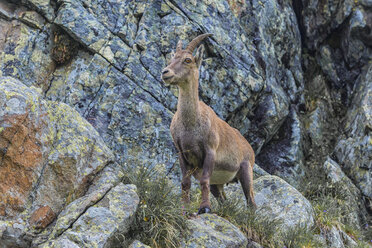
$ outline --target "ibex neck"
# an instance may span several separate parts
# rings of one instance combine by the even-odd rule
[[[191,81],[179,86],[179,93],[177,109],[179,113],[182,123],[187,127],[191,127],[197,124],[199,118],[200,112],[199,106],[198,85],[198,76]]]

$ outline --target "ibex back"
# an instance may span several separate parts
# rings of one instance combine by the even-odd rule
[[[201,101],[199,101],[198,92],[199,68],[201,64],[204,51],[204,45],[200,46],[197,51],[195,56],[193,56],[193,50],[207,37],[212,34],[204,34],[197,37],[188,44],[187,48],[183,50],[181,41],[177,43],[176,51],[172,56],[170,64],[162,71],[162,79],[166,84],[177,85],[179,90],[177,110],[172,120],[170,128],[174,143],[179,152],[179,158],[182,174],[182,197],[184,202],[188,203],[190,200],[191,174],[200,182],[202,193],[202,201],[198,213],[206,213],[211,211],[209,196],[209,190],[218,199],[223,201],[226,197],[223,189],[223,185],[230,182],[239,180],[241,184],[248,204],[255,206],[253,188],[253,167],[255,160],[253,150],[250,145],[237,129],[231,127],[224,121],[219,118],[211,108]]]

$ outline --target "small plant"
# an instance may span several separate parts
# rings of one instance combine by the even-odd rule
[[[53,42],[51,52],[51,56],[56,65],[61,65],[66,64],[72,60],[73,56],[77,54],[78,45],[69,35],[60,28],[56,26],[53,26],[52,30],[53,38]]]
[[[137,239],[153,247],[180,247],[183,233],[182,232],[186,227],[186,219],[184,215],[185,212],[181,202],[179,193],[175,191],[175,187],[169,179],[164,174],[160,176],[156,169],[143,167],[135,168],[125,167],[126,175],[123,182],[137,185],[137,190],[140,200],[140,204],[136,214],[134,223],[131,228],[130,233],[132,240]]]
[[[228,220],[233,224],[237,226],[244,232],[248,239],[252,240],[265,246],[270,247],[269,245],[274,238],[275,232],[277,227],[279,223],[274,221],[270,221],[266,219],[262,219],[258,218],[253,209],[247,208],[243,200],[235,197],[228,197],[223,203],[219,201],[219,204],[213,204],[217,207],[215,210],[216,214]]]
[[[311,229],[305,226],[299,226],[295,228],[292,228],[294,229],[288,231],[280,237],[280,242],[277,243],[275,247],[298,248],[296,247],[307,248],[318,248],[323,247],[321,242],[315,238],[316,230],[317,232],[316,227]]]
[[[348,202],[348,197],[344,185],[342,185],[342,182],[336,183],[329,183],[326,177],[326,173],[322,171],[322,172],[316,174],[309,174],[304,182],[301,186],[301,191],[305,198],[306,198],[311,202],[316,214],[316,221],[319,227],[327,230],[333,226],[339,227],[339,228],[343,226],[343,223],[347,223],[347,216],[352,210],[350,205],[345,203]]]

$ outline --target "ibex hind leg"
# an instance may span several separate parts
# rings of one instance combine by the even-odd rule
[[[247,204],[255,209],[257,208],[256,204],[254,200],[253,183],[253,169],[250,165],[249,161],[243,161],[240,165],[240,170],[238,174],[239,176],[239,180],[243,189],[247,202]]]
[[[224,202],[226,200],[226,196],[224,191],[223,188],[223,184],[219,184],[217,185],[210,185],[210,191],[216,199],[220,202]]]

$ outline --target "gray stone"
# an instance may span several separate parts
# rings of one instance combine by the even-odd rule
[[[0,2],[0,17],[4,18],[6,20],[10,20],[14,18],[14,13],[12,13],[12,5],[10,3],[4,2]]]
[[[103,56],[108,61],[118,69],[122,70],[130,53],[130,49],[119,37],[115,36],[99,22],[94,15],[88,12],[83,6],[83,4],[77,1],[71,1],[67,0],[63,1],[62,5],[59,9],[55,22],[61,26],[73,37],[89,49]]]
[[[247,247],[247,239],[241,231],[226,220],[218,216],[210,214],[204,214],[199,216],[194,219],[187,221],[187,235],[184,242],[182,243],[181,247],[204,247],[208,248],[217,247],[225,248],[230,247]]]
[[[50,238],[55,238],[59,236],[64,232],[71,227],[71,226],[82,214],[88,210],[88,208],[94,205],[105,197],[105,196],[111,189],[111,185],[105,185],[105,186],[95,191],[85,195],[74,201],[67,206],[59,215],[57,220]]]
[[[29,241],[24,239],[26,228],[26,226],[23,220],[18,219],[18,220],[13,222],[11,221],[0,221],[0,248],[21,247],[28,247],[29,245]]]
[[[255,178],[257,178],[261,176],[271,175],[268,173],[256,164],[254,164],[253,170]]]
[[[345,247],[342,239],[338,229],[336,227],[332,226],[331,230],[326,234],[327,242],[329,247],[334,248],[343,248]]]
[[[258,209],[255,211],[259,218],[264,218],[270,221],[274,221],[278,222],[277,231],[280,232],[285,232],[300,226],[311,228],[314,224],[314,212],[310,203],[307,199],[303,197],[301,193],[283,180],[275,176],[263,176],[254,181],[255,199]]]
[[[108,191],[101,200],[99,200],[92,206],[88,206],[90,204],[84,204],[88,207],[84,212],[78,211],[75,216],[70,216],[74,213],[73,208],[81,208],[82,202],[87,201],[92,202],[89,195],[83,199],[79,199],[68,208],[71,214],[64,214],[57,222],[56,228],[59,228],[58,221],[61,220],[66,223],[63,219],[65,218],[70,219],[77,219],[68,228],[61,233],[55,233],[59,235],[55,240],[49,241],[41,246],[42,248],[53,247],[59,244],[65,239],[69,240],[75,243],[80,247],[110,247],[120,242],[115,235],[124,234],[128,231],[139,203],[139,199],[136,193],[136,187],[133,185],[125,185],[121,183]]]
[[[372,7],[372,0],[361,0],[361,2],[360,0],[361,4],[367,7]]]
[[[150,246],[145,245],[139,241],[137,240],[136,240],[127,248],[150,248]]]
[[[344,232],[343,231],[338,229],[334,226],[332,226],[332,228],[328,231],[327,231],[325,235],[327,242],[327,247],[334,248],[353,247],[357,247],[358,245],[355,241]]]
[[[328,119],[333,117],[330,112],[330,106],[326,101],[322,100],[318,100],[313,104],[317,104],[314,110],[310,112],[306,119],[304,121],[305,132],[307,133],[311,143],[314,146],[318,149],[322,149],[322,145],[324,144],[325,140],[329,139],[327,133],[329,128]],[[323,78],[319,75],[320,76],[315,77],[311,84],[317,85],[320,87],[324,86],[325,83]],[[320,89],[322,89],[325,91],[324,87]]]
[[[36,10],[45,16],[48,21],[51,22],[55,18],[54,9],[52,5],[51,1],[47,0],[22,0],[25,4]]]
[[[59,248],[82,248],[82,246],[80,246],[74,242],[66,238],[62,238],[52,242],[48,242],[48,245],[45,245],[41,247]]]
[[[33,85],[44,89],[48,86],[45,84],[51,76],[54,66],[50,54],[52,46],[51,25],[45,22],[44,18],[34,11],[32,11],[23,6],[14,5],[7,2],[3,3],[6,7],[7,13],[14,20],[8,20],[0,17],[0,72],[0,76],[11,76],[19,79],[28,86]]]
[[[340,26],[344,21],[350,14],[356,2],[347,0],[343,0],[339,2],[328,1],[324,3],[318,0],[302,1],[304,12],[302,17],[304,26],[306,33],[306,41],[309,47],[312,48],[318,47],[318,46],[331,32],[333,30]]]

